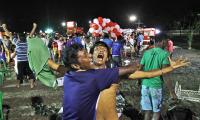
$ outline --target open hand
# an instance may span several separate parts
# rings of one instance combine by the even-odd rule
[[[37,24],[35,23],[33,23],[33,27],[36,28],[37,26]]]
[[[129,65],[127,66],[131,66],[136,70],[140,70],[141,66],[138,61],[134,60],[135,61],[130,61]]]
[[[6,28],[6,24],[2,24],[2,27],[5,28]]]
[[[174,69],[185,66],[187,66],[191,63],[189,62],[185,59],[184,59],[181,57],[180,57],[177,59],[173,61],[173,59],[172,61],[170,57],[168,57],[170,64],[170,66]]]

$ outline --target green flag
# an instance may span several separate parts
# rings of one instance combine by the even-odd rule
[[[37,37],[33,38],[29,38],[28,41],[28,55],[29,65],[31,69],[35,74],[37,79],[38,79],[45,85],[51,87],[55,87],[57,86],[56,81],[56,77],[53,72],[49,67],[47,61],[48,63],[48,59],[51,59],[50,54],[47,47],[41,39]]]

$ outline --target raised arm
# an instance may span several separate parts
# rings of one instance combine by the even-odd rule
[[[170,72],[174,70],[175,69],[179,68],[180,67],[186,66],[190,63],[185,61],[187,60],[183,59],[180,58],[174,61],[172,61],[169,57],[170,65],[170,66],[165,68],[159,69],[148,71],[136,71],[130,75],[129,74],[129,79],[137,79],[146,78],[150,78],[162,75]]]
[[[37,24],[35,23],[33,23],[33,27],[30,33],[30,37],[34,37],[33,36],[37,27]]]
[[[0,45],[2,52],[1,51],[1,56],[5,53],[3,52],[4,50],[3,42],[2,45]]]
[[[2,27],[3,29],[10,38],[12,39],[12,35],[7,28],[6,24],[2,24]]]
[[[64,75],[69,69],[63,65],[55,63],[53,60],[49,59],[48,60],[48,66],[52,69],[58,72],[62,75]]]
[[[60,64],[55,63],[53,60],[49,59],[48,60],[48,66],[54,70],[57,70]]]
[[[139,69],[140,65],[136,62],[134,64],[122,67],[119,67],[119,76],[121,76],[133,73]]]
[[[135,79],[133,80],[144,78],[150,78],[162,75],[167,73],[173,71],[173,68],[171,67],[165,67],[167,68],[153,70],[149,71],[136,71],[130,75],[129,74],[129,79]]]

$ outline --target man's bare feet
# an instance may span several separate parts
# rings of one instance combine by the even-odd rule
[[[34,80],[32,78],[30,81],[30,87],[31,89],[34,88],[35,84]]]
[[[20,88],[20,84],[17,84],[16,87],[19,88]]]
[[[17,80],[17,84],[16,87],[19,88],[20,88],[20,84],[23,83],[21,80]]]
[[[34,84],[30,84],[30,87],[31,89],[34,88]]]

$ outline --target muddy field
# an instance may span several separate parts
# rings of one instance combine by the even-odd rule
[[[8,117],[8,120],[49,120],[51,115],[59,110],[62,104],[62,98],[63,92],[62,87],[55,90],[50,88],[43,86],[38,80],[36,88],[30,89],[28,82],[25,82],[24,85],[19,88],[16,88],[15,85],[16,84],[15,75],[13,71],[6,76],[8,77],[4,84],[2,90],[4,93],[4,97],[3,101],[4,105],[8,105],[10,107],[9,112],[4,110],[4,115]],[[189,67],[182,68],[175,71],[165,76],[165,79],[173,79],[174,85],[177,80],[181,84],[183,89],[189,89],[198,91],[200,83],[200,50],[194,50],[196,49],[190,50],[180,48],[175,49],[174,58],[181,55],[188,58],[191,63]],[[136,81],[125,81],[120,83],[120,91],[124,94],[127,101],[129,103],[140,112],[140,107],[139,103],[140,99],[140,93]],[[200,117],[200,103],[196,102],[193,102],[185,100],[181,100],[177,105],[182,106],[189,108],[196,113],[196,116]],[[169,97],[167,89],[165,89],[164,106],[164,111],[168,109],[169,105],[168,101]],[[36,99],[40,101],[40,106],[34,106],[33,101]],[[131,119],[123,115],[121,120],[129,120]]]

